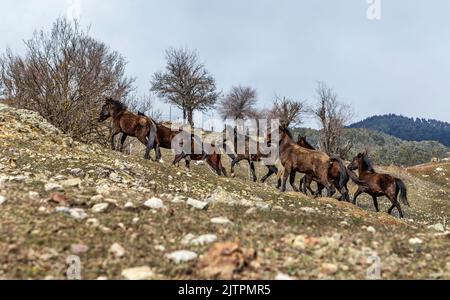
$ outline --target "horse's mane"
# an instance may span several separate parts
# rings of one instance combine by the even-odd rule
[[[111,104],[117,109],[120,111],[124,111],[128,109],[126,105],[121,102],[117,100],[115,100],[112,98],[107,98],[107,102]]]
[[[315,147],[314,147],[309,143],[305,137],[300,137],[298,143],[298,144],[302,143],[303,144],[308,148],[310,148],[312,150],[316,150]]]
[[[368,170],[369,171],[373,172],[375,171],[372,163],[367,154],[364,154],[363,157],[363,161],[365,164]]]
[[[291,132],[288,128],[283,128],[282,131],[286,133],[289,138],[293,140],[293,136]]]

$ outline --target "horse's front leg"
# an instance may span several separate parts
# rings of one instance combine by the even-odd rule
[[[353,204],[356,205],[357,205],[357,199],[363,192],[364,191],[360,188],[358,188],[358,189],[354,196],[353,200]]]
[[[185,156],[184,154],[178,154],[180,155],[176,155],[174,160],[172,164],[174,166],[178,165],[179,163]]]
[[[116,149],[115,142],[115,138],[120,132],[120,130],[119,129],[115,129],[115,130],[111,135],[111,148],[114,152]]]
[[[297,171],[292,171],[290,174],[290,184],[294,191],[296,192],[300,192],[300,190],[295,186],[296,172]]]
[[[291,173],[291,168],[289,167],[290,168],[285,168],[285,171],[283,175],[283,180],[282,185],[281,192],[286,192],[287,188],[287,182],[289,177]]]
[[[238,158],[236,158],[232,161],[231,166],[231,177],[234,178],[235,176],[235,168],[236,164],[240,162],[242,160]]]
[[[122,135],[120,147],[119,151],[122,152],[123,152],[124,145],[128,136],[127,134],[123,133]]]

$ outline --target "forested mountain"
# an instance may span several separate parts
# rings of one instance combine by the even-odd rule
[[[399,138],[404,140],[413,141],[437,141],[449,147],[450,147],[450,123],[440,121],[431,119],[418,119],[410,118],[393,114],[378,116],[374,116],[350,126],[352,128],[366,128],[382,132]]]

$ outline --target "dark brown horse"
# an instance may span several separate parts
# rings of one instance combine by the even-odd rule
[[[287,178],[290,177],[290,182],[295,191],[299,191],[295,186],[294,188],[296,173],[302,173],[317,178],[318,182],[326,188],[328,192],[328,196],[331,197],[334,191],[329,176],[329,172],[334,160],[338,161],[340,166],[340,187],[344,186],[343,182],[347,179],[347,173],[342,161],[338,158],[331,158],[323,152],[308,149],[301,147],[295,143],[289,130],[280,127],[280,156],[282,164],[285,169],[283,179],[282,192],[286,191]],[[340,191],[343,196],[348,192],[342,189]]]
[[[187,154],[183,152],[175,157],[174,162],[173,160],[173,165],[177,165],[180,161],[184,159],[186,163],[186,168],[190,170],[190,161],[205,161],[210,168],[219,176],[223,176],[227,177],[227,174],[226,170],[222,164],[222,157],[215,145],[212,144],[210,145],[211,149],[210,148],[211,153],[209,154],[202,150],[202,154],[195,154],[195,145],[201,148],[201,143],[198,138],[192,137],[191,140],[191,154]]]
[[[404,205],[410,206],[407,197],[407,190],[403,181],[390,175],[376,173],[366,153],[361,153],[356,156],[348,167],[351,170],[359,170],[359,178],[367,183],[367,186],[363,187],[360,186],[354,197],[353,201],[356,206],[357,202],[357,199],[361,194],[366,193],[372,196],[376,211],[379,212],[378,197],[386,196],[392,203],[392,207],[387,211],[390,215],[395,207],[398,209],[401,218],[404,217],[401,206],[398,200],[400,194],[400,199]]]
[[[239,141],[245,141],[244,149],[243,153],[236,154],[232,154],[228,153],[228,155],[232,161],[231,166],[231,176],[234,177],[235,175],[235,167],[239,162],[243,161],[247,161],[249,165],[252,176],[253,182],[257,182],[257,177],[256,173],[255,162],[261,162],[266,156],[261,152],[260,148],[260,144],[249,136],[240,134],[237,132],[237,128],[234,128],[234,138],[233,145],[236,153],[236,149],[239,149],[238,144]],[[270,165],[265,167],[269,168],[268,169],[268,174],[262,178],[261,182],[263,183],[273,174],[278,174],[278,169],[274,165]],[[256,145],[256,151],[250,151],[251,145]],[[224,143],[226,143],[226,139],[224,139]],[[255,154],[252,152],[256,152]]]
[[[135,115],[127,110],[127,107],[120,102],[112,99],[113,98],[107,98],[101,110],[98,121],[102,122],[110,118],[113,118],[113,125],[111,137],[111,146],[113,150],[116,150],[114,139],[120,133],[122,133],[121,145],[119,150],[123,151],[123,146],[128,136],[135,137],[146,146],[146,151],[144,156],[145,160],[150,158],[150,151],[154,146],[156,138],[156,125],[154,121],[147,117]]]
[[[329,171],[329,179],[332,184],[336,189],[344,192],[339,199],[340,200],[351,201],[348,192],[348,182],[352,179],[356,184],[360,185],[364,185],[365,183],[359,180],[354,173],[346,169],[346,175],[344,175],[345,179],[341,182],[341,178],[342,160],[332,159],[332,164]],[[316,196],[321,195],[325,187],[320,183],[318,179],[312,176],[307,174],[302,179],[300,185],[300,190],[307,195],[307,191]],[[302,147],[311,150],[317,150],[307,141],[306,137],[299,137],[297,144]],[[311,187],[313,181],[317,182],[318,190],[317,192],[314,192]]]

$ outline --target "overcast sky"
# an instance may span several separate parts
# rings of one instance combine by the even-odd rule
[[[315,102],[314,93],[317,81],[325,81],[338,92],[341,100],[353,105],[356,115],[355,121],[376,114],[392,113],[450,121],[450,0],[423,1],[417,0],[381,0],[381,20],[369,20],[367,16],[368,0],[229,0],[225,1],[211,0],[81,0],[80,20],[83,26],[91,25],[91,33],[125,56],[129,62],[127,70],[129,75],[136,77],[140,93],[148,92],[151,75],[164,67],[164,50],[169,47],[187,47],[199,50],[201,59],[217,80],[219,88],[225,92],[233,85],[251,85],[257,89],[261,105],[268,107],[276,94]],[[57,17],[66,15],[73,1],[57,0],[0,0],[0,47],[2,51],[8,46],[17,51],[23,51],[23,40],[30,37],[35,29],[48,28]],[[168,113],[167,105],[160,105],[167,117]],[[306,125],[315,125],[311,120]]]

